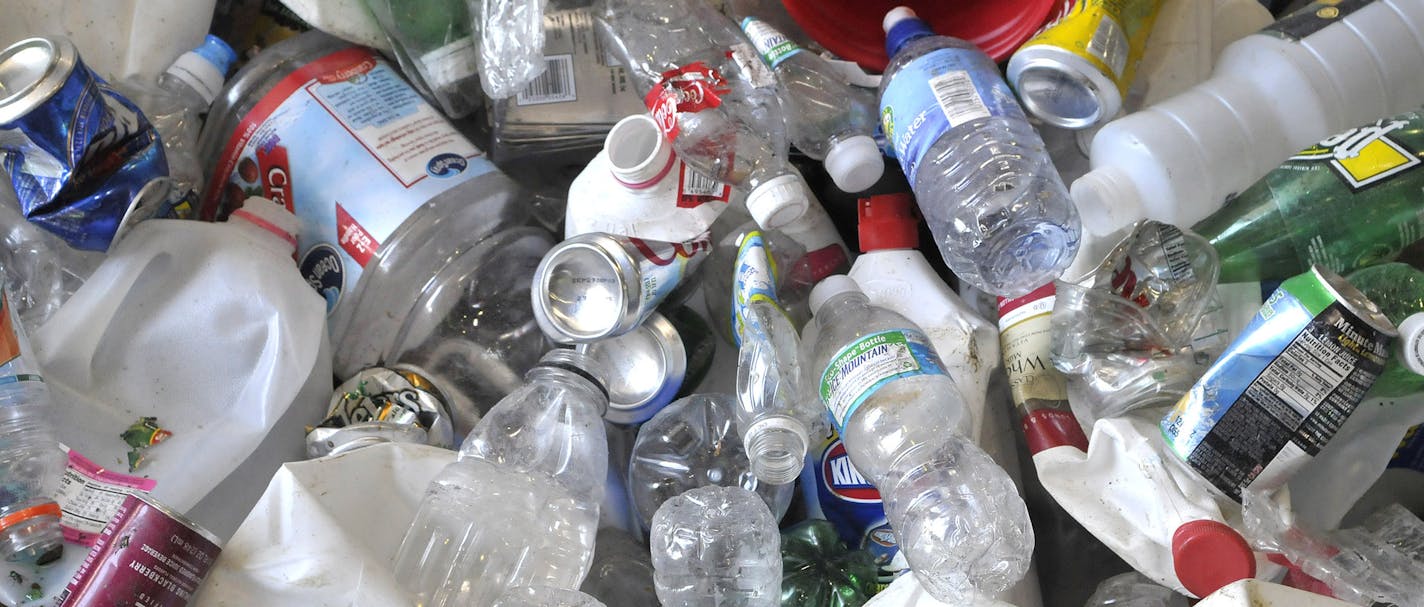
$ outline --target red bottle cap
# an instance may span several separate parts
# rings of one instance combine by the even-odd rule
[[[912,249],[918,247],[918,219],[914,212],[914,197],[908,193],[879,195],[858,199],[859,217],[859,244],[861,252],[866,253],[877,250],[890,249]]]
[[[1247,542],[1232,528],[1220,522],[1203,519],[1189,522],[1179,526],[1173,534],[1172,545],[1175,572],[1179,580],[1186,589],[1199,597],[1204,597],[1233,582],[1243,579],[1254,577],[1256,570],[1255,556]]]

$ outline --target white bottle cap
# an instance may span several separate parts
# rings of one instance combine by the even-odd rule
[[[861,192],[873,186],[882,176],[884,169],[883,157],[873,138],[863,135],[858,135],[836,143],[829,151],[823,163],[828,173],[838,188],[849,193]]]
[[[1400,348],[1402,359],[1401,363],[1409,370],[1420,375],[1424,375],[1424,311],[1407,316],[1398,326]]]
[[[905,6],[898,6],[887,12],[882,22],[882,28],[887,34],[898,22],[908,19],[917,19],[919,15],[912,9]]]
[[[810,204],[802,178],[793,174],[779,175],[759,185],[748,196],[746,202],[747,210],[759,226],[765,229],[778,229],[795,221],[805,214]]]
[[[1139,192],[1129,176],[1118,167],[1109,166],[1092,170],[1075,180],[1070,189],[1070,193],[1079,213],[1084,230],[1100,235],[1107,235],[1147,218]]]
[[[809,304],[813,315],[819,314],[821,308],[827,301],[840,294],[848,292],[861,292],[858,284],[848,276],[839,274],[826,277],[813,288],[809,296]]]
[[[241,207],[231,214],[231,220],[240,220],[262,229],[292,246],[290,251],[295,251],[297,242],[296,237],[300,230],[301,221],[283,206],[265,198],[253,196],[246,199]]]

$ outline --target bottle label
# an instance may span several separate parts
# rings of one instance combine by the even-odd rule
[[[729,56],[741,71],[744,79],[755,88],[765,88],[775,86],[776,82],[774,74],[763,60],[754,47],[745,43],[731,44]]]
[[[1306,37],[1374,2],[1376,0],[1318,0],[1305,6],[1262,29],[1261,33],[1275,36],[1285,39],[1295,41]]]
[[[696,208],[708,202],[719,202],[726,203],[730,200],[731,192],[731,186],[716,180],[701,173],[686,164],[679,161],[680,168],[679,175],[677,207],[682,208]]]
[[[1056,301],[1054,284],[1049,283],[1020,298],[999,300],[999,326],[1002,357],[1012,396],[1030,452],[1034,454],[1057,446],[1072,445],[1086,452],[1088,441],[1069,406],[1065,377],[1051,364],[1051,313]]]
[[[774,69],[782,62],[803,50],[793,41],[769,24],[754,17],[746,17],[742,23],[742,27],[764,61]]]
[[[1295,471],[1324,447],[1362,400],[1383,369],[1391,337],[1371,326],[1334,295],[1334,287],[1310,273],[1287,280],[1264,304],[1240,336],[1164,418],[1160,429],[1173,452],[1229,497],[1239,500],[1243,489],[1253,485],[1269,491],[1285,483]]]
[[[883,386],[894,380],[923,375],[947,375],[926,336],[918,330],[903,329],[872,333],[853,342],[832,357],[821,377],[819,393],[839,431],[843,431],[846,422],[858,407]]]
[[[439,90],[478,74],[478,52],[472,38],[467,36],[430,51],[420,56],[419,60],[422,67],[422,74],[432,88]]]
[[[721,106],[721,95],[727,95],[731,90],[720,71],[699,60],[691,64],[664,72],[659,82],[653,86],[644,99],[645,104],[657,124],[668,139],[675,139],[679,131],[678,117],[683,113],[694,113]]]
[[[711,250],[710,238],[705,235],[699,239],[685,243],[671,243],[633,238],[627,239],[639,258],[639,264],[641,283],[639,309],[639,319],[646,319],[666,297],[698,263],[707,257]]]
[[[1424,431],[1421,431],[1421,426],[1413,426],[1408,429],[1388,464],[1386,468],[1397,468],[1414,470],[1420,472],[1424,472]]]
[[[592,8],[584,7],[576,9],[546,12],[544,19],[545,44],[543,50],[547,70],[528,85],[510,102],[495,105],[496,129],[501,131],[501,140],[519,141],[533,135],[521,125],[537,125],[539,132],[555,124],[615,123],[624,117],[645,111],[641,98],[634,90],[625,70],[597,32]]]
[[[881,123],[905,174],[913,185],[920,164],[933,144],[952,129],[978,119],[993,117],[1024,119],[1024,115],[991,59],[978,50],[947,48],[933,51],[906,64],[893,77],[881,97]]]
[[[8,301],[8,296],[0,291],[0,365],[8,365],[21,355],[19,336],[17,329],[17,317]]]
[[[302,221],[298,235],[298,266],[309,284],[326,298],[329,315],[340,304],[344,291],[354,286],[385,240],[415,211],[439,194],[495,168],[472,143],[453,128],[438,110],[427,103],[391,66],[369,49],[350,47],[319,57],[280,80],[243,118],[224,149],[202,205],[201,218],[211,220],[224,218],[249,196],[263,196],[286,206]]]
[[[72,449],[63,447],[67,454],[68,464],[61,479],[54,498],[61,508],[61,525],[64,538],[68,542],[91,546],[109,521],[114,518],[128,495],[134,493],[150,493],[158,483],[152,479],[127,475],[105,469]]]
[[[754,301],[763,301],[780,310],[776,290],[776,267],[760,231],[752,231],[742,235],[739,240],[733,280],[732,333],[738,346],[742,346],[744,331],[760,332],[765,329],[755,322],[748,326],[748,309]]]

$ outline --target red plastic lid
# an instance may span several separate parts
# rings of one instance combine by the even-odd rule
[[[882,20],[887,11],[897,6],[909,6],[937,32],[974,43],[997,62],[1005,61],[1052,17],[1060,14],[1074,0],[782,0],[787,11],[810,36],[827,49],[839,56],[856,62],[866,68],[882,72],[888,64]]]
[[[1175,572],[1179,580],[1187,590],[1199,597],[1204,597],[1233,582],[1243,579],[1254,577],[1256,570],[1256,559],[1250,547],[1242,536],[1229,526],[1213,520],[1195,520],[1182,525],[1173,533],[1172,546]]]
[[[887,249],[912,249],[918,247],[918,221],[913,211],[915,205],[913,196],[909,192],[860,198],[858,202],[859,216],[859,246],[862,253]]]

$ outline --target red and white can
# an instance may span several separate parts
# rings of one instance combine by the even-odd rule
[[[145,495],[131,494],[125,500],[115,516],[103,530],[74,577],[59,597],[57,607],[185,607],[197,591],[221,551],[218,538],[194,522]]]

